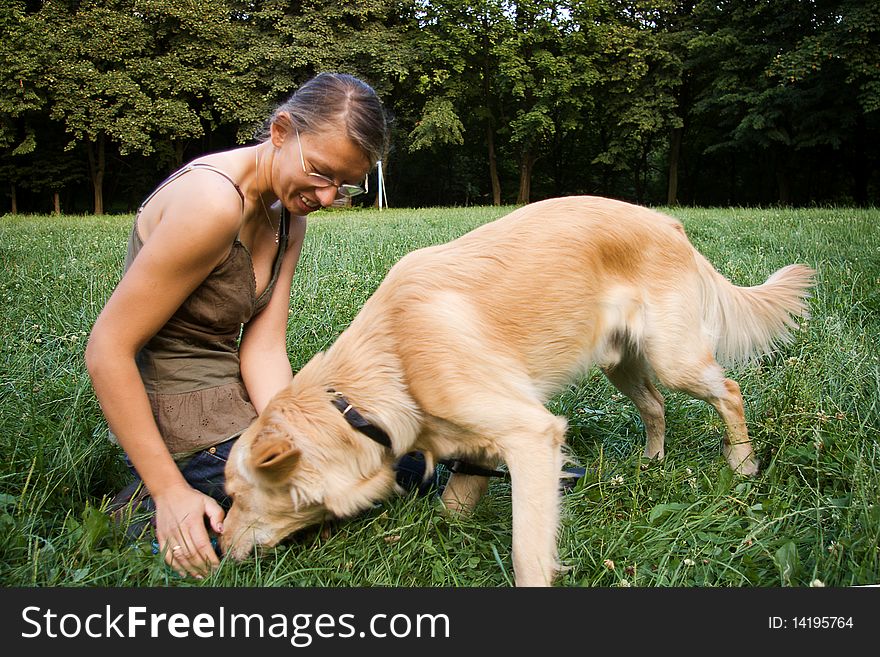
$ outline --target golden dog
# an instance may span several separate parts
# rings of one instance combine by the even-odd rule
[[[394,461],[405,453],[420,449],[432,459],[454,457],[485,465],[505,462],[511,479],[513,523],[513,562],[517,585],[550,585],[558,568],[556,544],[566,421],[548,412],[545,402],[596,364],[636,406],[646,427],[646,457],[664,457],[664,401],[652,380],[712,404],[726,425],[723,453],[735,472],[752,476],[759,468],[747,432],[740,389],[715,360],[732,363],[762,354],[788,338],[798,316],[805,316],[814,270],[792,264],[776,272],[762,285],[743,289],[728,282],[690,243],[679,221],[653,211],[617,201],[592,197],[569,197],[531,204],[446,244],[414,251],[400,260],[331,348],[316,355],[270,403],[232,449],[226,470],[227,490],[234,500],[226,520],[221,546],[235,559],[245,558],[255,545],[271,546],[295,531],[328,518],[352,516],[390,494],[395,486]],[[449,508],[470,509],[487,488],[485,477],[453,474],[441,498]],[[388,447],[366,435],[361,424],[390,438]]]

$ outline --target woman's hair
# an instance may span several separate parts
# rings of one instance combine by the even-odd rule
[[[288,99],[277,107],[268,121],[269,126],[277,122],[287,124],[289,119],[293,127],[304,133],[317,133],[335,125],[346,131],[348,137],[364,151],[370,162],[371,167],[384,157],[389,146],[389,122],[381,101],[372,87],[354,76],[338,73],[320,73],[297,89]],[[268,129],[260,137],[264,140],[268,138]]]

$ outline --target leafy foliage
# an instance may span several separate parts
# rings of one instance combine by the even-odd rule
[[[877,151],[867,146],[877,139],[880,92],[877,4],[851,0],[710,2],[706,0],[476,0],[359,0],[342,4],[328,0],[283,1],[57,0],[41,3],[12,0],[0,8],[0,171],[7,193],[63,191],[69,206],[100,208],[106,186],[115,208],[132,209],[169,170],[200,154],[244,143],[259,131],[275,104],[320,70],[356,73],[377,88],[394,117],[395,147],[385,165],[389,198],[399,205],[523,202],[552,195],[595,193],[644,201],[666,197],[688,203],[844,202],[865,205],[878,197]],[[53,180],[33,181],[31,173],[51,174],[46,161],[63,162],[63,152],[78,161],[69,172],[56,169]],[[94,203],[85,201],[84,172],[91,183]]]

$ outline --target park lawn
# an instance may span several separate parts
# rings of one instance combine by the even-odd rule
[[[673,209],[693,241],[721,272],[740,285],[757,285],[779,266],[805,262],[819,271],[810,319],[796,332],[792,343],[763,360],[730,372],[742,386],[748,423],[763,469],[754,480],[732,476],[720,454],[721,422],[709,406],[667,390],[667,458],[660,463],[641,460],[644,437],[636,409],[596,371],[552,400],[550,409],[569,418],[571,451],[589,473],[564,499],[559,551],[566,568],[557,581],[562,586],[731,587],[842,586],[880,583],[880,392],[880,211],[834,208],[788,209]],[[130,545],[108,521],[101,507],[127,480],[120,452],[106,440],[106,428],[84,367],[83,352],[90,327],[119,277],[132,216],[7,216],[0,218],[0,296],[3,324],[0,358],[0,582],[3,586],[506,586],[512,583],[510,490],[507,481],[493,480],[489,494],[470,518],[444,517],[435,498],[400,497],[334,527],[327,537],[315,532],[241,563],[223,561],[217,573],[202,582],[178,579],[150,550],[149,539]],[[396,260],[410,250],[454,238],[512,208],[464,208],[327,211],[312,216],[292,298],[288,347],[294,369],[333,343]]]

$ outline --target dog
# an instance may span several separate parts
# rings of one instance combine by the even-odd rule
[[[550,398],[596,365],[636,405],[646,430],[645,457],[664,458],[664,401],[654,382],[711,403],[726,424],[723,453],[731,469],[742,475],[756,475],[759,466],[748,436],[739,384],[726,377],[719,361],[732,364],[765,354],[789,339],[800,317],[806,317],[815,271],[804,265],[789,265],[772,274],[763,285],[739,288],[728,281],[691,245],[680,222],[664,214],[619,201],[596,197],[565,197],[530,204],[447,243],[410,252],[394,265],[370,299],[329,349],[314,356],[269,403],[233,447],[226,468],[226,487],[232,499],[220,545],[233,559],[244,559],[256,545],[272,546],[299,529],[330,519],[355,515],[394,492],[394,460],[415,449],[426,454],[430,472],[436,459],[453,457],[490,467],[505,462],[511,480],[513,565],[517,586],[550,586],[559,568],[556,546],[567,421],[544,407]],[[487,488],[487,478],[453,473],[440,499],[452,511],[470,511]]]

